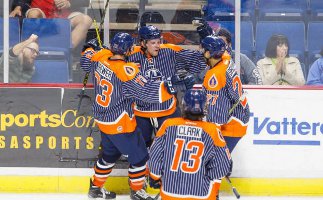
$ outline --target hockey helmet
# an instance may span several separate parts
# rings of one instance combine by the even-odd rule
[[[226,49],[226,44],[222,38],[215,36],[211,35],[213,36],[208,36],[204,38],[201,42],[201,45],[204,50],[210,52],[211,57],[216,58],[221,58],[224,53]]]
[[[127,53],[132,47],[134,43],[132,36],[127,33],[118,32],[113,38],[110,45],[111,49],[112,52],[116,54],[123,55]]]
[[[199,89],[190,89],[186,91],[186,92],[183,99],[183,105],[184,111],[193,115],[202,115],[204,114],[204,110],[206,103],[206,94],[203,90]]]
[[[139,40],[145,40],[160,39],[161,37],[161,31],[156,27],[152,25],[147,25],[149,26],[144,26],[139,29],[139,35],[138,33]]]

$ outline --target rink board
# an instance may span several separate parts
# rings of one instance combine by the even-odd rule
[[[79,88],[51,87],[47,88],[37,87],[39,88],[0,87],[0,109],[1,113],[0,136],[0,192],[11,192],[84,193],[88,191],[89,179],[93,172],[92,167],[99,152],[99,135],[92,121],[90,99],[83,99],[81,109],[78,113],[77,110]],[[251,116],[248,128],[248,133],[239,143],[233,153],[234,167],[232,179],[234,185],[242,195],[323,195],[323,172],[322,145],[323,125],[322,112],[323,93],[321,88],[254,88],[247,88],[249,102],[251,109]],[[108,180],[108,187],[119,193],[128,193],[127,164],[120,164]],[[224,180],[221,190],[229,194],[230,188]],[[87,89],[86,94],[92,95],[93,89]]]

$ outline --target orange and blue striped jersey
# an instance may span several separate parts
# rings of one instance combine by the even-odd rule
[[[207,71],[203,83],[203,87],[207,94],[207,103],[208,109],[207,121],[215,123],[220,125],[228,123],[229,119],[232,117],[240,123],[245,125],[249,121],[250,113],[247,98],[242,99],[240,98],[244,92],[240,78],[236,71],[230,64],[230,55],[226,53],[222,56],[222,60],[218,64]],[[240,101],[240,102],[230,115],[228,111],[232,108],[235,103]]]
[[[91,48],[84,52],[81,58],[81,67],[84,71],[92,73],[94,86],[95,98],[93,106],[94,117],[101,131],[107,134],[129,133],[134,131],[136,127],[136,121],[134,117],[133,107],[134,99],[139,99],[143,101],[147,101],[157,103],[161,103],[172,98],[172,95],[169,94],[163,82],[159,81],[152,82],[147,80],[141,74],[136,64],[134,63],[127,63],[122,60],[111,60],[112,53],[108,50],[104,49],[95,53]]]
[[[200,72],[207,67],[204,59],[202,54],[198,51],[182,49],[180,46],[169,44],[161,44],[161,46],[157,56],[153,57],[149,57],[142,51],[140,46],[136,46],[133,52],[128,58],[129,61],[139,64],[139,69],[146,79],[151,80],[163,80],[174,75],[180,70],[185,70],[192,74],[196,74]],[[159,117],[166,116],[171,114],[175,111],[176,107],[176,98],[175,97],[161,104],[157,103],[149,103],[142,101],[136,101],[136,105],[134,109],[136,115],[143,117]]]
[[[161,193],[166,196],[182,198],[207,199],[212,191],[214,180],[222,178],[228,173],[230,166],[231,158],[230,154],[220,130],[220,127],[212,123],[203,121],[193,121],[182,118],[172,118],[166,120],[158,131],[150,150],[150,159],[148,165],[151,177],[156,180],[161,179],[162,184]]]

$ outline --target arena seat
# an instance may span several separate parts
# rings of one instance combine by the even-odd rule
[[[241,42],[240,46],[241,52],[245,54],[251,59],[253,59],[252,56],[254,49],[254,36],[253,25],[251,21],[241,21],[241,38],[243,38],[243,40],[240,40]],[[235,47],[235,25],[234,21],[220,21],[218,22],[210,21],[208,22],[211,27],[216,30],[218,27],[222,27],[227,29],[231,33],[232,37],[232,44],[233,50]]]
[[[307,4],[307,0],[259,0],[259,6],[258,4],[259,12],[259,21],[268,20],[276,20],[285,21],[294,20],[298,21],[305,20],[306,18]]]
[[[308,52],[309,64],[311,65],[314,61],[320,57],[320,53],[322,47],[323,49],[323,39],[322,35],[323,31],[323,22],[317,22],[319,21],[315,22],[310,22],[308,23],[307,36]]]
[[[310,12],[311,20],[321,20],[322,22],[323,18],[323,4],[322,0],[309,0],[309,8]]]
[[[44,19],[24,18],[22,25],[22,40],[26,39],[32,34],[38,35],[38,39],[40,51],[39,59],[69,60],[71,45],[71,32],[70,21],[67,19],[62,19],[58,18],[52,19]]]
[[[69,81],[69,66],[67,61],[65,60],[35,60],[35,73],[32,78],[32,83],[68,83]]]
[[[9,47],[13,47],[16,44],[20,42],[20,31],[19,18],[9,18]],[[0,53],[4,52],[3,51],[3,31],[3,18],[0,18],[0,25],[1,29],[0,34]]]
[[[234,20],[235,4],[235,0],[207,0],[207,5],[203,8],[205,15],[205,19],[208,21],[223,21]],[[241,16],[243,20],[252,20],[252,22],[255,15],[255,0],[241,0]]]

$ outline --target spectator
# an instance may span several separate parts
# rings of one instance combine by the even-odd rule
[[[289,57],[289,42],[287,37],[283,35],[273,35],[268,41],[265,53],[265,57],[257,62],[257,66],[262,80],[262,85],[304,85],[305,81],[300,62],[296,57]]]
[[[255,65],[245,54],[241,53],[240,54],[240,76],[242,84],[248,84],[253,85],[260,84],[261,80],[259,72]],[[232,49],[232,38],[231,34],[227,29],[219,27],[215,32],[217,32],[217,36],[218,36],[223,39],[228,47],[227,49],[232,58],[231,60],[231,64],[235,65],[233,60],[235,57],[235,53]]]
[[[88,30],[92,24],[92,20],[89,16],[84,14],[76,10],[81,6],[80,2],[88,2],[88,0],[83,1],[77,0],[49,0],[45,1],[27,0],[14,0],[12,7],[12,10],[10,14],[11,17],[19,16],[29,18],[66,18],[70,19],[72,30],[72,48],[75,48],[84,43],[84,41],[86,38]]]
[[[30,82],[35,70],[34,61],[39,54],[39,47],[37,41],[38,36],[33,34],[28,38],[28,39],[22,42],[17,44],[12,48],[9,51],[9,82],[14,83],[19,83],[17,82],[23,83]],[[0,82],[3,82],[4,65],[3,60],[4,60],[3,56],[1,56],[0,61],[1,65],[0,66]]]
[[[320,53],[322,57],[316,60],[312,65],[309,71],[309,72],[306,85],[323,85],[323,46]]]

